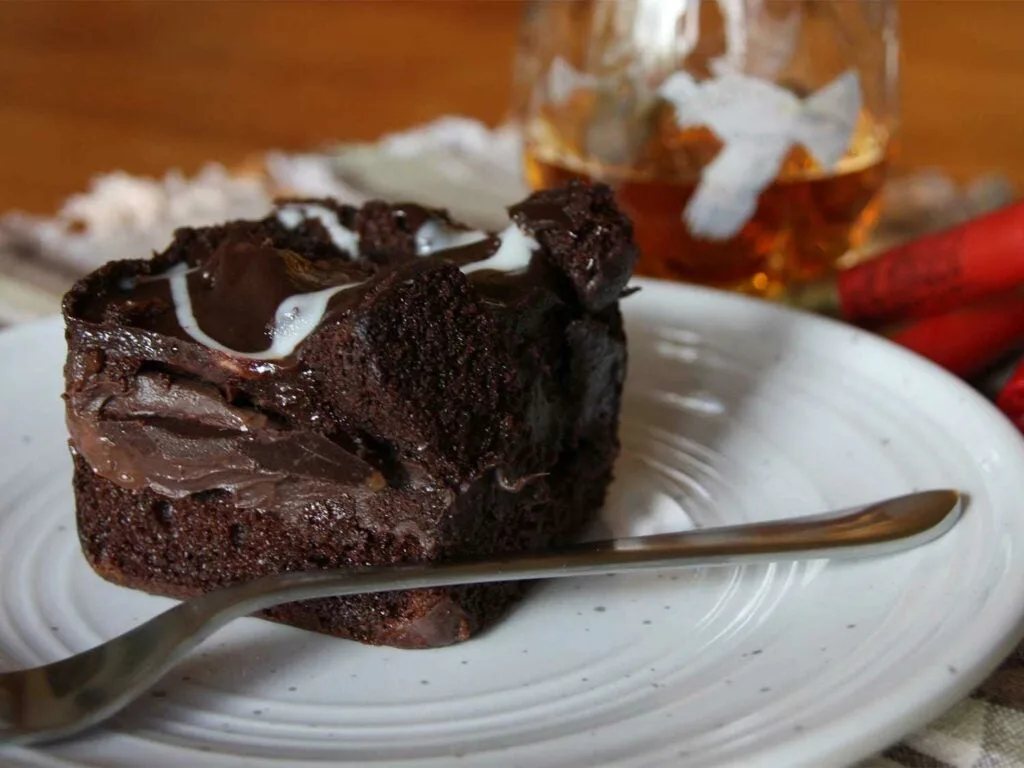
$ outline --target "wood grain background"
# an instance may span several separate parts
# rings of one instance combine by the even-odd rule
[[[84,188],[95,173],[121,168],[135,173],[161,174],[172,166],[191,173],[207,159],[233,164],[267,148],[300,149],[335,140],[368,139],[448,113],[470,114],[493,124],[504,117],[509,95],[511,59],[523,5],[518,0],[274,2],[0,2],[0,210],[52,211],[66,195]],[[1024,0],[902,0],[903,78],[903,166],[941,166],[962,179],[987,171],[1004,171],[1024,189],[1024,21]]]

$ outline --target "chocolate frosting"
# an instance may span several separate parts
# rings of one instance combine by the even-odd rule
[[[122,391],[107,382],[70,395],[67,422],[73,446],[99,475],[133,491],[149,487],[170,498],[179,498],[202,491],[221,490],[232,492],[239,506],[283,509],[299,506],[341,493],[356,494],[377,492],[386,486],[384,477],[367,462],[326,437],[314,432],[283,428],[266,415],[255,410],[229,405],[215,386],[143,372],[134,378],[130,389]]]
[[[229,238],[218,246],[208,258],[188,271],[186,278],[192,313],[198,325],[224,346],[242,353],[259,353],[270,347],[277,308],[289,297],[366,280],[366,268],[345,260],[309,260],[291,250],[276,248],[269,242],[253,243]],[[167,272],[126,283],[125,295],[109,297],[108,313],[122,314],[127,312],[136,325],[185,339],[191,339],[176,316]],[[330,302],[322,323],[344,307],[348,297],[339,292]]]
[[[217,249],[201,268],[191,272],[187,279],[193,312],[200,327],[216,329],[215,338],[227,347],[243,352],[258,352],[267,348],[271,341],[270,332],[278,306],[290,296],[314,291],[336,285],[360,281],[359,275],[344,261],[310,261],[293,252],[275,248],[268,243],[256,244],[228,240]]]
[[[252,231],[228,237],[215,245],[209,254],[190,262],[164,265],[162,271],[125,282],[122,292],[106,295],[101,315],[186,340],[193,340],[177,313],[171,282],[177,270],[185,269],[190,315],[200,330],[228,350],[257,356],[271,347],[278,310],[287,299],[332,288],[353,286],[368,288],[374,275],[417,258],[449,262],[463,268],[493,257],[503,243],[497,235],[485,232],[478,242],[446,247],[425,256],[415,256],[415,233],[431,221],[452,232],[467,231],[449,220],[446,214],[409,204],[383,210],[371,203],[356,219],[361,229],[360,253],[356,258],[336,248],[337,257],[309,259],[269,237],[254,239]],[[524,253],[526,269],[503,272],[487,268],[467,275],[480,291],[498,303],[506,303],[534,286],[549,288],[560,283],[557,272],[562,272],[587,308],[598,311],[618,298],[632,269],[632,262],[602,264],[590,259],[581,265],[573,260],[577,236],[593,226],[593,211],[568,209],[538,193],[509,209],[511,218],[522,231],[540,238],[548,251],[546,268],[532,269],[536,256]],[[346,290],[333,294],[314,327],[325,325],[358,300],[359,290]],[[382,242],[366,244],[367,237]],[[311,228],[321,224],[311,220]]]

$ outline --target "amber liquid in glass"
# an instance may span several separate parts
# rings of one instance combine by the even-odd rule
[[[629,165],[608,163],[581,149],[587,142],[588,95],[579,93],[566,106],[537,115],[527,128],[525,158],[527,180],[534,190],[563,184],[572,179],[598,180],[613,186],[619,205],[633,220],[641,257],[636,273],[770,296],[779,293],[787,283],[818,278],[831,271],[843,255],[862,244],[878,216],[887,160],[884,132],[867,114],[862,114],[852,146],[834,169],[824,169],[799,145],[789,150],[774,181],[760,194],[756,210],[737,235],[722,241],[692,236],[682,215],[699,182],[701,171],[723,146],[707,129],[679,130],[667,109],[654,118],[654,127],[638,141]]]

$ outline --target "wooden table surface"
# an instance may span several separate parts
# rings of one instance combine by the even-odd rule
[[[175,166],[189,173],[210,159],[233,164],[267,148],[300,149],[335,140],[368,139],[445,114],[467,114],[495,124],[507,114],[511,63],[523,3],[512,0],[415,1],[351,0],[346,2],[198,3],[174,2],[0,2],[0,210],[52,211],[67,194],[83,189],[95,173],[117,169],[157,175]],[[1018,95],[1024,84],[1024,0],[902,0],[903,96],[903,164],[909,167],[940,166],[962,179],[988,171],[1004,171],[1024,190],[1024,103]]]

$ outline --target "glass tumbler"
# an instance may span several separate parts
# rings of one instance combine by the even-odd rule
[[[535,190],[582,178],[610,184],[622,209],[632,218],[641,254],[637,273],[771,296],[790,283],[818,278],[835,269],[839,258],[862,243],[875,223],[898,120],[898,54],[896,5],[892,0],[541,0],[527,6],[516,63],[515,115],[523,127],[525,174]]]

